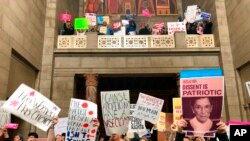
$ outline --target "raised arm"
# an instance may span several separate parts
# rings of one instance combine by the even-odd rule
[[[48,134],[47,141],[55,141],[55,138],[54,127],[58,122],[58,117],[54,117],[52,121],[52,124],[50,128],[49,129]]]

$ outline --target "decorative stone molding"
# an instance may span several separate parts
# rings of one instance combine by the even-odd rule
[[[154,35],[156,36],[151,36],[151,48],[175,48],[175,43],[174,36],[170,35]]]
[[[99,36],[98,37],[98,43],[97,47],[100,48],[176,48],[175,42],[176,38],[172,35],[131,35],[121,36],[105,35],[101,35]],[[67,49],[76,48],[80,49],[82,48],[86,48],[87,44],[87,36],[85,35],[59,35],[58,37],[57,48],[62,49]],[[205,35],[186,35],[186,42],[187,48],[206,48],[215,47],[214,39],[214,35],[207,34]],[[90,42],[89,44],[90,46],[94,46],[90,48],[95,48],[94,45],[90,45]]]
[[[57,48],[67,49],[70,48],[86,48],[87,40],[87,36],[85,35],[59,35],[58,37]]]
[[[111,36],[113,35],[109,36],[105,35],[102,35],[98,36],[98,48],[121,48],[121,37],[119,36]]]

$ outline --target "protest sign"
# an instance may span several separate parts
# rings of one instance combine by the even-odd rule
[[[11,114],[2,108],[3,104],[7,101],[0,101],[0,127],[3,127],[6,123],[10,123],[11,119]]]
[[[214,77],[209,77],[187,78],[181,78],[180,83],[180,89],[182,100],[182,106],[183,118],[188,122],[188,126],[183,129],[188,132],[188,135],[201,136],[214,136],[214,132],[216,131],[216,124],[220,121],[222,109],[224,92],[224,80],[223,76],[218,76]]]
[[[99,32],[103,34],[106,34],[107,32],[107,27],[105,26],[100,26],[99,28]]]
[[[250,81],[249,81],[247,82],[246,83],[246,87],[250,98]]]
[[[106,132],[106,135],[110,136],[113,133],[123,134],[127,133],[128,127],[129,118],[130,112],[130,105],[129,92],[128,90],[125,90],[121,91],[111,91],[101,92],[101,93],[102,112],[104,124]]]
[[[150,122],[154,124],[156,124],[159,118],[160,114],[164,101],[164,100],[151,96],[146,94],[140,93],[139,97],[137,101],[135,110],[133,114],[133,116],[138,118],[143,119]]]
[[[70,14],[65,13],[61,13],[59,17],[61,21],[65,21],[63,22],[67,21],[71,21],[72,19],[72,15]]]
[[[104,22],[103,17],[104,16],[97,16],[97,24],[101,25],[102,23],[103,25],[103,20]]]
[[[86,141],[95,141],[97,129],[99,127],[95,127],[94,125],[96,121],[97,115],[97,105],[94,103],[89,101],[77,99],[72,98],[70,104],[69,112],[68,117],[66,137],[65,140],[70,141],[79,141],[77,140]]]
[[[185,14],[185,19],[188,21],[186,22],[193,23],[195,21],[196,17],[197,9],[197,5],[190,5],[192,6],[187,6],[187,10]]]
[[[173,35],[175,32],[180,31],[186,32],[186,24],[183,22],[169,22],[167,23],[168,29],[168,33],[169,35]]]
[[[160,114],[159,118],[157,122],[157,130],[160,131],[165,131],[166,129],[166,113],[162,112],[160,112]]]
[[[74,28],[76,29],[83,30],[87,30],[89,28],[88,23],[88,19],[86,18],[75,18],[74,23]]]
[[[20,126],[19,125],[18,123],[8,123],[3,126],[5,129],[16,129]]]
[[[182,107],[181,98],[173,98],[173,120],[176,125],[177,121],[181,119],[182,113]]]
[[[94,13],[85,13],[85,16],[88,20],[88,25],[93,26],[95,26],[97,21],[96,20],[96,14]]]
[[[129,126],[128,131],[129,133],[134,132],[136,133],[141,132],[145,132],[147,130],[145,126],[145,121],[141,119],[133,117],[132,115],[134,111],[135,107],[135,104],[130,104],[130,115]]]
[[[120,21],[112,23],[111,27],[112,29],[117,31],[118,30],[120,29],[122,25]]]
[[[7,111],[10,112],[15,115],[43,130],[43,131],[47,131],[50,126],[52,123],[52,119],[59,114],[59,113],[61,109],[56,105],[40,93],[24,84],[21,84],[17,89],[11,96],[4,104],[2,108],[3,108]]]
[[[151,17],[151,14],[149,10],[147,9],[143,9],[142,11],[142,15],[149,18]]]
[[[201,12],[200,17],[203,19],[210,19],[211,17],[211,13]]]
[[[60,135],[63,133],[66,133],[67,131],[67,129],[68,117],[63,117],[65,118],[59,118],[58,121],[59,122],[55,125],[54,129],[55,135],[61,134]]]
[[[103,16],[103,21],[105,21],[109,26],[110,22],[110,17],[108,16]]]
[[[159,121],[157,123],[158,136],[158,140],[162,141],[166,141],[165,140],[167,141],[170,140],[172,131],[170,127],[171,127],[171,125],[173,122],[173,114],[171,113],[167,113],[161,112],[161,114],[159,118]]]

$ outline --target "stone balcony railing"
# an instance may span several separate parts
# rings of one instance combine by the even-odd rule
[[[57,48],[60,49],[71,49],[92,48],[176,48],[177,44],[179,45],[182,41],[181,46],[187,46],[184,48],[202,48],[215,47],[213,34],[199,35],[187,35],[183,34],[183,38],[180,38],[174,35],[142,35],[126,36],[100,35],[98,36],[93,34],[91,35],[87,34],[89,35],[78,36],[80,35],[65,35],[67,36],[59,35],[58,37]]]

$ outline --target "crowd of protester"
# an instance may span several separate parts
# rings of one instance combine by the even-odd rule
[[[217,128],[215,137],[214,138],[210,138],[199,136],[185,136],[185,133],[183,132],[183,128],[187,126],[188,123],[184,119],[180,119],[176,124],[172,124],[170,128],[171,130],[171,134],[167,141],[219,141],[229,141],[229,139],[226,131],[227,127],[225,123],[221,121],[216,124]],[[97,136],[96,141],[158,141],[157,132],[157,127],[156,125],[152,125],[152,133],[150,139],[145,136],[139,137],[137,133],[136,132],[134,138],[130,139],[125,135],[120,135],[116,133],[114,133],[109,137],[110,136],[103,137],[105,136]],[[58,119],[59,118],[55,117],[52,122],[52,124],[48,131],[47,141],[65,141],[65,133],[55,135],[54,128],[54,126],[58,123]],[[24,141],[24,137],[20,134],[15,135],[12,139],[8,134],[8,130],[4,128],[0,128],[0,141]],[[29,132],[27,136],[27,141],[37,141],[39,136],[36,132]],[[97,119],[97,121],[94,125],[94,126],[99,127],[100,125],[99,121]]]
[[[86,31],[87,32],[95,32],[99,35],[114,35],[115,32],[121,30],[119,29],[114,29],[104,21],[102,25],[91,26],[89,30],[75,30],[73,26],[70,21],[66,21],[68,22],[65,22],[63,28],[62,35],[75,35],[73,34],[80,35],[84,35]],[[213,24],[210,20],[211,19],[204,19],[204,20],[191,23],[186,22],[186,33],[189,34],[196,34],[200,35],[207,34],[212,34],[212,30]],[[126,35],[152,35],[153,33],[153,29],[156,28],[154,25],[152,26],[149,25],[149,23],[141,22],[138,30],[137,28],[137,24],[134,19],[130,19],[132,20],[129,20],[129,24],[125,26],[126,28],[126,32],[125,30]],[[159,29],[159,32],[156,33],[159,35],[167,35],[168,33],[168,27],[164,25],[164,26]],[[99,29],[100,26],[103,26],[107,28],[106,33],[101,33]]]

